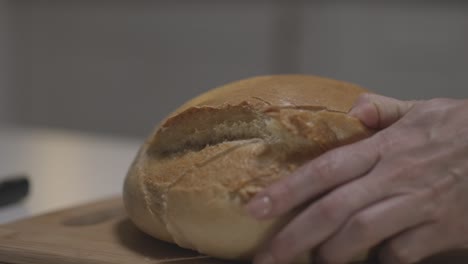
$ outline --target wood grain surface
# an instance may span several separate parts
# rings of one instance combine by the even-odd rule
[[[27,219],[0,226],[0,263],[23,264],[70,264],[74,263],[93,264],[107,264],[139,263],[158,264],[166,263],[223,264],[234,263],[213,258],[154,239],[139,231],[130,221],[126,215],[120,198],[114,198],[98,202]],[[424,262],[424,264],[463,264],[468,263],[468,252],[464,250],[459,250],[435,257]]]

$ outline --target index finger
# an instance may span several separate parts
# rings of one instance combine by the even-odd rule
[[[372,169],[379,159],[380,155],[374,143],[373,137],[348,145],[332,150],[305,164],[288,177],[282,179],[261,191],[248,203],[246,208],[249,214],[256,218],[261,219],[278,216],[291,210],[301,204],[326,192],[333,188],[365,175],[365,173]]]

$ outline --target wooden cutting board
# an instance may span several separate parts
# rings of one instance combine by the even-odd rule
[[[206,264],[231,264],[235,262],[223,261],[196,253],[152,238],[139,231],[130,221],[126,215],[120,198],[114,198],[98,202],[27,219],[0,226],[0,263],[21,264],[70,264],[74,263],[91,264],[131,264],[135,263],[154,264],[170,263],[174,264],[183,263]],[[424,264],[468,264],[468,251],[461,250],[445,254],[424,262]]]
[[[118,264],[122,263],[129,264],[137,263],[154,264],[169,263],[173,264],[184,263],[215,264],[223,264],[232,263],[211,258],[152,238],[139,231],[130,221],[126,215],[120,198],[115,198],[31,218],[0,226],[0,263],[25,264],[69,264],[73,263],[94,264]]]

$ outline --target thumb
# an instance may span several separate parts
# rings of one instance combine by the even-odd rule
[[[349,115],[360,119],[367,127],[377,129],[383,129],[393,124],[405,115],[416,103],[416,101],[403,101],[375,94],[364,94],[359,96],[355,103],[349,112]]]

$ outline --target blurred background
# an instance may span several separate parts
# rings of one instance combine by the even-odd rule
[[[27,126],[58,128],[138,138],[142,138],[168,113],[184,101],[204,91],[222,84],[251,76],[278,73],[303,73],[319,75],[357,83],[382,94],[403,99],[418,99],[436,97],[468,98],[468,1],[269,1],[263,0],[241,1],[214,0],[94,1],[32,1],[0,0],[0,123]]]

